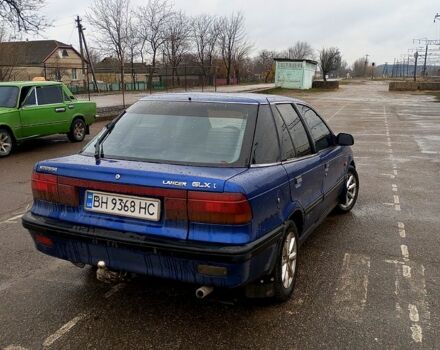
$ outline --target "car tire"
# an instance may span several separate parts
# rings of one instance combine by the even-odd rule
[[[340,213],[346,213],[350,212],[356,203],[358,197],[359,191],[359,179],[358,174],[356,170],[353,166],[349,166],[344,183],[345,185],[343,192],[340,198],[340,201],[335,210]]]
[[[82,142],[84,139],[86,135],[87,129],[85,122],[80,118],[75,118],[72,123],[70,130],[68,134],[68,137],[71,142]]]
[[[9,156],[13,150],[15,146],[15,142],[13,137],[10,131],[4,128],[0,128],[0,158]]]
[[[273,276],[274,276],[274,294],[273,299],[277,302],[283,302],[289,300],[294,290],[298,267],[298,231],[294,222],[288,220],[279,254],[276,264]]]

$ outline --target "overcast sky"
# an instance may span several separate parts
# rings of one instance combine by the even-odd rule
[[[253,55],[262,49],[283,50],[298,40],[307,41],[316,49],[331,46],[339,47],[345,60],[350,64],[358,57],[369,54],[371,60],[378,63],[392,62],[395,57],[400,58],[401,54],[407,54],[409,48],[416,46],[411,41],[416,38],[440,39],[440,20],[433,24],[434,15],[440,11],[440,1],[427,0],[301,0],[174,0],[175,8],[184,10],[189,16],[204,13],[222,15],[226,15],[234,11],[240,11],[244,14],[249,41],[254,44]],[[76,15],[83,16],[93,2],[89,0],[47,0],[47,4],[43,10],[44,14],[54,23],[54,27],[43,33],[40,38],[57,40],[77,46],[78,42],[73,20]],[[146,3],[147,0],[132,0],[133,5]],[[91,27],[85,34],[90,35]]]

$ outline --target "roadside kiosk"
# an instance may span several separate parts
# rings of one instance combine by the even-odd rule
[[[275,86],[278,87],[290,89],[308,89],[312,88],[313,77],[314,77],[317,67],[317,62],[309,59],[297,59],[275,58]]]

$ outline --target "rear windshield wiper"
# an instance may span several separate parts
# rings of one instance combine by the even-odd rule
[[[126,112],[127,111],[123,111],[119,116],[112,121],[106,125],[106,129],[98,139],[94,146],[95,148],[94,157],[95,155],[96,164],[99,165],[100,161],[100,159],[104,156],[102,147],[102,143],[107,136],[111,133],[114,128],[114,127],[119,120]]]

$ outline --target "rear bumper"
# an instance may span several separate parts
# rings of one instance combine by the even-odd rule
[[[127,232],[123,232],[73,224],[36,215],[29,212],[22,219],[23,225],[31,234],[38,250],[46,254],[77,263],[96,265],[98,261],[103,260],[109,268],[118,270],[172,279],[186,282],[230,288],[241,286],[269,273],[273,269],[278,253],[280,244],[284,230],[282,226],[253,242],[243,245],[225,245],[204,243],[184,240],[157,239]],[[201,266],[223,267],[224,275],[208,275],[205,270],[201,273]],[[53,244],[43,244],[35,237],[39,234],[50,239]]]

